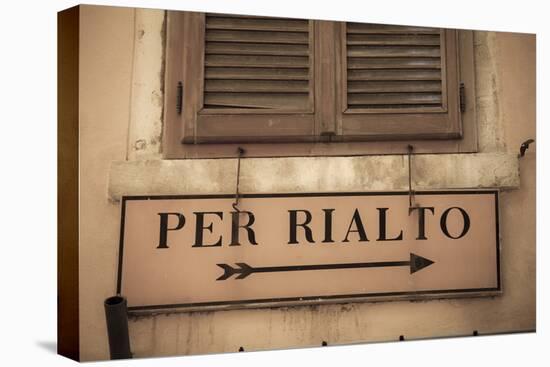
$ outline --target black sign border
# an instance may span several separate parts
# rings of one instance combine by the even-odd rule
[[[339,303],[379,301],[429,299],[500,295],[502,293],[500,257],[499,200],[499,190],[493,189],[485,190],[449,190],[415,191],[413,195],[468,195],[477,194],[481,195],[493,194],[495,202],[497,288],[484,288],[433,290],[402,292],[390,292],[340,295],[274,298],[191,303],[136,306],[128,307],[128,313],[133,314],[159,312],[163,310],[176,311],[190,311],[271,307],[282,307],[321,304],[326,303]],[[122,283],[122,269],[124,249],[124,235],[126,203],[133,200],[208,199],[221,199],[234,198],[233,194],[200,194],[196,195],[130,195],[121,197],[121,215],[119,253],[117,277],[117,294],[121,295]],[[282,193],[260,194],[239,194],[240,198],[308,197],[378,196],[397,196],[409,195],[408,191],[378,191],[374,192],[332,192],[310,193]]]

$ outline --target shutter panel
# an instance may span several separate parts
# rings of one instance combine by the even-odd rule
[[[205,25],[204,96],[203,105],[205,109],[224,109],[227,113],[232,109],[295,111],[305,111],[311,108],[310,86],[311,72],[309,22],[306,20],[263,17],[206,14]]]
[[[443,108],[442,99],[442,55],[441,51],[444,40],[439,29],[429,28],[353,23],[347,23],[346,35],[347,61],[347,104],[349,109],[398,109],[405,109],[409,110],[420,107],[436,107]]]
[[[343,141],[364,140],[446,139],[461,138],[462,130],[459,103],[459,94],[458,35],[456,30],[420,27],[353,23],[342,23],[340,37],[342,48],[340,61],[341,79],[338,101],[339,105],[338,120],[342,134],[334,139]]]

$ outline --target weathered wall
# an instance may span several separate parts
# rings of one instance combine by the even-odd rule
[[[408,302],[357,303],[289,308],[186,313],[145,317],[130,321],[132,349],[136,356],[171,355],[237,351],[241,345],[248,350],[320,345],[323,340],[331,344],[381,340],[397,340],[401,334],[408,339],[467,334],[527,330],[535,329],[535,150],[533,146],[519,162],[515,157],[522,141],[535,136],[535,42],[533,36],[501,33],[476,32],[475,39],[477,105],[480,154],[476,156],[424,156],[424,164],[440,168],[443,177],[418,176],[421,187],[507,187],[501,196],[501,218],[503,295],[499,297]],[[118,252],[119,204],[116,200],[120,194],[141,190],[151,194],[167,192],[185,194],[185,190],[232,191],[233,183],[220,185],[215,182],[198,188],[185,182],[186,173],[200,171],[207,177],[229,176],[235,160],[176,162],[161,162],[158,147],[161,88],[158,77],[162,67],[160,48],[163,12],[154,11],[84,6],[81,15],[81,138],[81,199],[80,260],[81,358],[85,360],[108,359],[108,348],[102,301],[114,293]],[[294,167],[296,159],[258,159],[242,165],[243,182],[248,192],[261,192],[266,190],[303,191],[335,190],[362,187],[366,190],[396,189],[404,177],[387,175],[372,181],[364,181],[364,166],[376,163],[382,171],[391,164],[399,164],[401,157],[361,157],[338,163],[340,178],[319,187],[319,171],[308,171],[309,179]],[[256,176],[274,167],[287,173],[284,188],[277,184],[279,174]],[[173,179],[173,164],[177,166],[182,181]],[[315,164],[334,164],[329,159],[315,158]],[[468,167],[474,167],[480,171],[473,175]],[[460,172],[461,167],[471,173],[466,176]],[[486,169],[493,162],[506,162]],[[124,162],[128,160],[150,160],[143,162]],[[139,167],[146,167],[141,178]],[[147,145],[135,144],[142,139]]]
[[[536,190],[536,143],[531,145],[525,156],[520,159],[520,189],[503,192],[501,196],[501,221],[503,284],[504,298],[511,308],[502,316],[512,319],[511,324],[519,329],[523,327],[535,328],[536,320],[536,260],[535,256],[536,228],[535,216],[536,212],[535,198]],[[530,138],[536,139],[536,102],[535,87],[536,83],[535,56],[536,45],[534,36],[506,33],[499,33],[496,39],[496,56],[498,67],[500,117],[503,128],[503,139],[507,152],[518,153],[521,143]]]
[[[134,10],[126,8],[82,6],[80,24],[80,195],[80,341],[82,360],[108,359],[108,350],[103,305],[104,299],[115,294],[114,271],[116,267],[118,250],[117,243],[120,214],[119,206],[110,202],[106,196],[109,167],[112,160],[126,160],[132,63],[134,30]]]

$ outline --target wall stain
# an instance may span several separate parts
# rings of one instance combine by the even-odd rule
[[[161,140],[162,139],[158,136],[154,137],[152,137],[149,142],[150,145],[155,145],[160,144]]]
[[[191,339],[194,331],[192,323],[192,319],[191,315],[187,315],[187,319],[185,323],[186,328],[187,330],[186,337],[186,341],[184,347],[184,354],[190,354]]]
[[[153,317],[152,323],[151,326],[151,334],[150,332],[151,338],[151,349],[152,355],[157,349],[157,340],[161,338],[158,338],[157,335],[157,317]]]
[[[180,329],[182,322],[182,315],[178,315],[177,318],[176,332],[175,345],[175,353],[178,354],[180,353]]]
[[[162,109],[164,101],[162,93],[162,91],[153,90],[151,93],[151,102],[156,105]],[[162,121],[162,117],[161,115],[161,119]]]
[[[145,139],[138,139],[140,140],[136,140],[134,144],[134,150],[137,151],[143,150],[146,149],[147,145],[147,143]]]

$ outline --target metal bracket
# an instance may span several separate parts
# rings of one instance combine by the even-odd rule
[[[238,207],[239,199],[239,192],[240,172],[240,166],[241,156],[245,154],[245,150],[241,147],[238,147],[237,150],[238,155],[237,158],[237,174],[236,183],[235,200],[233,204],[232,205],[233,208],[236,212],[241,213],[241,211]]]
[[[518,158],[520,158],[524,156],[526,151],[529,147],[530,144],[534,142],[534,139],[528,139],[521,144],[520,148],[520,152],[518,156]]]
[[[408,154],[408,183],[409,205],[409,214],[418,206],[414,201],[414,191],[412,188],[412,171],[411,167],[412,163],[412,157],[414,148],[411,144],[407,146]]]

